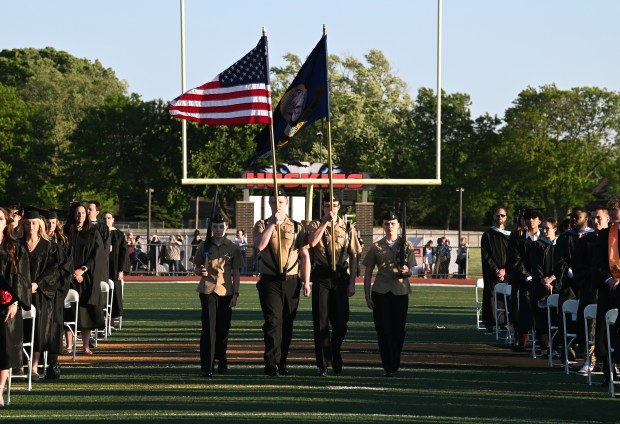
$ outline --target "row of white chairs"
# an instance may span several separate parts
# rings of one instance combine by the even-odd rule
[[[22,375],[13,375],[12,370],[9,370],[9,376],[7,386],[7,405],[10,404],[11,394],[11,382],[13,378],[25,378],[27,382],[27,390],[32,391],[32,364],[34,349],[34,333],[37,316],[36,307],[32,305],[30,311],[22,311],[22,318],[26,324],[30,320],[31,332],[29,340],[23,342],[23,349],[25,360],[25,367],[28,371]],[[105,298],[105,304],[103,308],[104,320],[105,324],[103,328],[95,330],[95,347],[97,344],[99,333],[103,336],[105,341],[112,334],[112,330],[114,323],[112,317],[112,310],[114,287],[114,282],[111,280],[100,282],[101,293]],[[64,321],[64,328],[71,332],[73,341],[72,352],[72,361],[76,362],[77,340],[79,335],[78,326],[79,295],[76,290],[70,289],[65,298],[65,308],[71,308],[74,313],[69,321]],[[45,374],[47,363],[47,352],[45,352],[43,370],[43,374]],[[117,323],[120,330],[122,327],[122,317],[119,317]],[[124,286],[124,281],[121,280],[121,285]]]
[[[510,298],[512,294],[512,287],[504,283],[497,283],[494,289],[495,319],[495,328],[496,340],[500,339],[500,334],[505,334],[507,343],[512,343],[512,337],[510,311]],[[575,318],[578,312],[579,301],[575,299],[565,301],[562,305],[562,313],[563,359],[562,364],[566,374],[570,374],[570,365],[575,363],[570,361],[568,352],[570,347],[574,345],[577,339],[577,334],[568,330],[567,321]],[[606,337],[608,349],[607,359],[608,363],[609,375],[605,376],[609,381],[609,394],[615,398],[615,385],[620,383],[620,381],[614,381],[613,374],[614,367],[612,356],[614,350],[611,340],[611,328],[615,325],[618,315],[618,309],[612,309],[605,315],[606,325]],[[557,317],[559,306],[559,294],[552,294],[547,297],[544,307],[547,311],[547,320],[550,344],[552,347],[554,340],[560,335],[560,327],[554,323],[552,316],[552,309]],[[586,363],[590,363],[592,359],[591,347],[596,343],[590,338],[589,323],[597,317],[597,304],[589,304],[584,310],[584,329],[586,344]],[[483,279],[478,279],[475,286],[476,306],[476,328],[485,329],[481,320],[482,304],[482,298],[478,291],[484,288]],[[532,330],[530,339],[532,356],[536,358],[536,334]],[[592,385],[592,372],[588,366],[587,383]],[[553,368],[553,353],[549,351],[549,366]],[[504,319],[506,330],[499,328]]]

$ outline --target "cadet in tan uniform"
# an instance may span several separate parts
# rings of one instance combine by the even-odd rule
[[[223,217],[219,214],[213,219],[211,229],[213,237],[208,237],[198,245],[193,261],[195,274],[202,277],[197,288],[201,302],[202,312],[201,316],[202,326],[200,345],[201,374],[204,378],[212,376],[215,359],[218,359],[218,373],[226,374],[228,367],[226,354],[229,331],[231,326],[232,308],[236,305],[239,294],[240,273],[243,263],[241,252],[236,245],[225,237],[227,225]]]
[[[263,327],[265,350],[264,354],[265,366],[264,371],[267,376],[288,375],[287,360],[293,329],[293,323],[299,302],[299,295],[303,284],[304,296],[310,296],[309,276],[310,272],[310,260],[308,250],[306,233],[301,224],[290,219],[285,213],[289,201],[283,190],[278,189],[278,204],[276,208],[274,196],[270,197],[270,204],[273,215],[268,219],[258,221],[254,227],[254,244],[261,253],[260,270],[260,278],[257,285],[261,307],[265,321]],[[281,242],[281,266],[278,266],[278,240],[276,224],[280,224]]]
[[[405,328],[408,306],[408,296],[411,290],[408,276],[412,275],[416,262],[412,244],[398,236],[399,226],[397,218],[394,213],[389,212],[383,216],[382,226],[386,236],[372,245],[370,250],[363,260],[366,270],[364,280],[364,287],[367,305],[373,312],[373,318],[378,338],[378,342],[382,364],[384,369],[384,376],[388,377],[393,375],[398,369],[400,365],[400,359],[405,337]],[[406,264],[402,266],[399,262],[399,254],[404,246],[406,250]],[[375,265],[378,269],[371,293],[371,283],[372,275]]]
[[[337,216],[341,204],[335,199],[331,210],[329,200],[323,202],[323,219],[310,222],[308,229],[308,242],[314,253],[311,279],[313,287],[312,296],[312,306],[315,352],[318,375],[326,376],[328,372],[328,367],[332,367],[334,374],[342,373],[343,362],[341,354],[341,347],[348,328],[347,324],[349,319],[349,297],[355,294],[355,278],[357,274],[357,256],[362,252],[355,228]],[[334,234],[336,271],[332,266],[332,259],[331,236],[332,222],[334,222]]]

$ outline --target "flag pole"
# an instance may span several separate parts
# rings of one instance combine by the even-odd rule
[[[186,81],[185,58],[185,4],[184,0],[180,0],[181,30],[181,80],[182,88],[181,93],[186,93]],[[182,153],[183,157],[182,164],[182,171],[183,179],[187,179],[187,124],[186,120],[182,120],[181,124],[182,128]]]
[[[279,202],[278,201],[278,192],[277,169],[277,165],[275,151],[274,131],[273,124],[273,112],[272,112],[269,126],[270,130],[270,138],[272,162],[274,193],[274,197],[276,212],[278,211]],[[276,222],[276,228],[278,244],[278,253],[277,257],[278,259],[277,270],[281,273],[283,272],[282,268],[281,229],[280,223]],[[269,63],[268,56],[266,62],[267,66],[266,73],[269,82]],[[266,30],[264,26],[262,30],[262,35],[266,37]],[[268,49],[267,51],[267,57],[268,55]]]
[[[330,212],[334,207],[333,168],[331,135],[330,112],[327,115],[327,137],[328,159],[328,174],[329,188]],[[334,232],[335,228],[335,224],[333,220],[331,222],[331,234],[330,238],[331,246],[331,258],[332,270],[336,271],[336,255],[335,236]],[[326,90],[327,96],[327,106],[329,112],[329,82],[327,84]],[[328,73],[328,59],[327,44],[325,49],[326,61],[326,73]],[[323,25],[323,37],[327,36],[325,23]],[[328,82],[329,80],[326,75],[326,81]]]

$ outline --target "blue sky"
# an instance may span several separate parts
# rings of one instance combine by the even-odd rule
[[[463,92],[471,95],[473,116],[487,112],[501,116],[525,87],[555,83],[563,89],[579,86],[596,86],[620,92],[620,23],[620,0],[443,0],[443,88],[449,92]],[[290,52],[304,58],[319,40],[323,24],[327,24],[329,52],[341,56],[350,55],[361,59],[372,47],[381,50],[387,57],[395,73],[407,83],[413,97],[419,87],[436,87],[436,48],[437,0],[386,0],[379,2],[344,0],[314,0],[310,2],[256,1],[241,0],[229,1],[186,0],[186,29],[187,87],[191,88],[210,80],[254,47],[264,25],[268,31],[271,65],[283,65],[283,53]],[[159,98],[170,100],[181,93],[180,24],[180,0],[22,0],[1,2],[0,11],[0,49],[50,46],[76,56],[100,61],[129,83],[129,90],[140,94],[144,100]]]

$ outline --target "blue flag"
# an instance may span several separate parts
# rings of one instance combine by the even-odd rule
[[[324,35],[315,47],[291,84],[282,97],[273,113],[274,125],[274,141],[277,148],[282,147],[301,130],[319,119],[330,117],[328,80],[326,35]],[[271,147],[269,127],[266,126],[256,137],[257,148],[253,157],[248,161],[251,166],[257,159],[265,157],[270,153]]]

